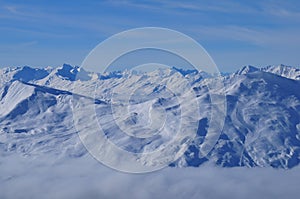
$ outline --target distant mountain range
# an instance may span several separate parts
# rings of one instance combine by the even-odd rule
[[[121,134],[116,134],[116,121],[104,120],[111,114],[106,111],[112,104],[116,104],[114,112],[118,116],[116,120],[121,127],[135,135],[142,136],[143,132],[139,127],[147,121],[147,117],[137,111],[151,107],[155,118],[160,117],[163,110],[170,118],[171,129],[177,127],[172,122],[180,112],[180,107],[193,107],[190,101],[176,101],[175,96],[185,94],[191,87],[196,97],[201,111],[198,118],[199,127],[193,140],[187,142],[188,146],[182,156],[169,166],[177,167],[198,166],[209,161],[224,167],[235,167],[239,166],[254,167],[292,168],[300,163],[300,69],[283,65],[258,68],[251,66],[246,66],[234,73],[213,78],[204,72],[174,68],[157,70],[151,72],[139,73],[133,71],[113,72],[102,74],[93,73],[66,64],[58,68],[32,68],[27,66],[15,68],[6,68],[0,69],[0,148],[1,154],[19,153],[25,156],[39,156],[45,153],[52,153],[60,157],[67,156],[79,158],[88,153],[78,138],[77,131],[74,126],[72,106],[82,101],[93,101],[99,114],[99,122],[103,124],[108,137],[115,143],[128,150],[141,153],[158,147],[160,139],[170,139],[162,135],[140,140],[139,142],[132,138],[124,139]],[[225,123],[219,138],[213,148],[205,157],[199,156],[201,147],[210,124],[210,95],[211,91],[215,95],[223,96],[226,101],[226,112],[224,116]],[[128,99],[128,93],[134,93],[130,98],[134,110],[138,110],[129,118],[123,117],[122,112],[124,105]],[[160,122],[155,120],[153,129],[155,124]],[[83,118],[88,116],[82,113]],[[211,85],[208,90],[207,84]]]

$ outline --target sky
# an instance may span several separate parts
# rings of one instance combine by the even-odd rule
[[[139,1],[123,0],[106,1],[94,0],[87,1],[83,0],[72,1],[66,0],[55,1],[35,0],[0,0],[0,67],[29,65],[34,67],[57,66],[67,63],[74,65],[81,65],[88,53],[102,41],[115,34],[132,28],[149,27],[162,27],[179,31],[193,38],[203,46],[213,59],[222,72],[232,72],[245,65],[262,66],[284,64],[298,67],[300,63],[299,59],[300,45],[300,0],[256,0],[252,1],[246,0],[237,1],[233,0],[190,1],[166,0]]]

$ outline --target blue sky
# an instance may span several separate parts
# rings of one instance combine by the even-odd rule
[[[215,61],[221,71],[233,71],[244,65],[267,66],[265,65],[282,64],[299,66],[300,38],[300,0],[262,0],[252,1],[246,0],[236,1],[232,0],[190,1],[160,1],[156,0],[148,1],[131,1],[127,0],[121,1],[79,0],[75,1],[63,0],[58,1],[30,0],[23,1],[17,0],[0,0],[0,66],[16,66],[27,65],[40,67],[49,66],[57,66],[67,63],[79,66],[87,54],[100,42],[112,35],[128,29],[149,26],[155,26],[173,29],[184,33],[198,41],[208,52]]]

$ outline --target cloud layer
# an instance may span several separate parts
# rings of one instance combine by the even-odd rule
[[[38,159],[28,157],[26,158],[14,155],[12,156],[1,157],[0,168],[1,172],[0,177],[0,198],[4,199],[9,198],[82,198],[140,198],[144,199],[157,198],[195,198],[199,199],[203,198],[208,199],[220,198],[224,199],[257,198],[273,199],[280,198],[297,198],[300,193],[299,187],[300,171],[299,167],[289,170],[276,170],[269,168],[218,168],[211,165],[205,165],[199,168],[186,168],[182,169],[172,168],[168,168],[152,173],[135,175],[122,173],[110,169],[100,164],[89,156],[73,159],[58,159],[55,157],[45,157]]]

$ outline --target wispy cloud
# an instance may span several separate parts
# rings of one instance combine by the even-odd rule
[[[38,44],[38,41],[30,41],[28,42],[23,42],[18,44],[19,47],[27,47]]]
[[[192,10],[202,12],[211,12],[232,13],[236,13],[245,12],[243,13],[251,12],[255,12],[257,11],[249,6],[241,4],[236,1],[232,1],[228,0],[230,1],[205,1],[190,2],[174,1],[163,1],[163,5],[166,7],[177,9],[181,9]]]
[[[196,14],[190,12],[193,11],[199,14],[202,12],[208,13],[207,12],[219,13],[236,14],[261,15],[272,15],[282,17],[299,17],[300,11],[295,11],[294,5],[288,3],[277,1],[262,0],[257,2],[228,0],[226,1],[186,1],[184,2],[176,0],[161,0],[144,1],[122,0],[118,0],[114,1],[108,0],[105,2],[111,5],[123,7],[124,6],[129,7],[133,7],[148,10],[161,11],[169,13],[179,14],[183,14],[186,12],[190,14]],[[297,6],[299,4],[296,2]]]
[[[4,9],[13,14],[19,14],[19,13],[16,6],[12,6],[8,5],[7,6],[3,6]]]
[[[140,1],[124,0],[110,1],[106,1],[106,2],[116,6],[127,6],[136,7],[161,11],[162,10],[165,12],[180,13],[193,11],[198,12],[205,12],[228,13],[257,13],[257,10],[253,7],[252,7],[247,4],[243,4],[236,1],[229,0],[227,1],[186,1],[184,2],[176,0],[165,0],[161,1],[157,0],[149,1]]]
[[[0,48],[0,52],[3,53],[14,52],[18,52],[26,50],[28,50],[28,48],[31,48],[37,45],[38,45],[38,41],[34,40],[35,41],[30,41],[18,42],[7,44],[2,44]]]
[[[223,26],[198,26],[187,30],[193,33],[193,35],[198,35],[198,41],[204,40],[209,41],[224,41],[231,42],[237,41],[244,42],[250,45],[255,45],[267,48],[273,46],[293,46],[300,45],[300,39],[299,37],[300,31],[297,27],[293,28],[287,28],[283,30],[274,28],[252,28],[243,26],[231,25],[227,25]]]
[[[116,20],[111,17],[102,18],[90,16],[89,13],[79,16],[75,12],[70,15],[67,15],[62,12],[60,13],[56,13],[52,11],[48,11],[43,7],[38,6],[34,5],[18,4],[9,5],[2,6],[2,10],[7,11],[1,14],[0,15],[0,19],[3,18],[21,22],[20,25],[14,25],[14,27],[1,27],[7,30],[11,29],[21,32],[25,32],[37,35],[45,36],[49,37],[73,37],[75,33],[79,33],[80,31],[65,34],[65,29],[70,28],[78,29],[85,32],[88,31],[94,31],[95,33],[99,33],[104,34],[108,36],[112,34],[121,31],[119,27],[123,24],[128,24],[129,22],[124,19],[120,20],[116,25]],[[30,25],[30,29],[23,25],[25,23]],[[51,28],[52,27],[57,27],[55,28]]]

